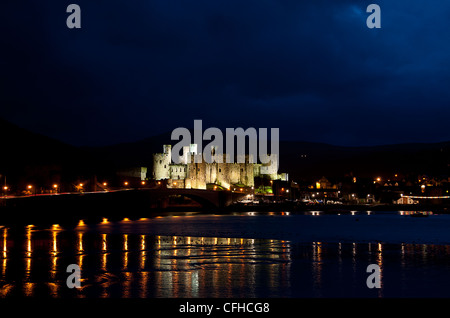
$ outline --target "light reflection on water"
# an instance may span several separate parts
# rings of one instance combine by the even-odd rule
[[[47,229],[29,225],[21,229],[1,227],[0,297],[85,297],[89,298],[128,297],[338,297],[424,297],[431,296],[448,297],[447,286],[450,282],[447,273],[450,263],[450,247],[441,245],[362,243],[294,243],[282,240],[218,237],[152,235],[121,231],[123,225],[126,230],[136,221],[125,220],[118,222],[103,220],[95,231],[88,231],[85,223],[81,221],[75,229],[54,225]],[[369,290],[365,284],[368,275],[365,271],[368,264],[379,264],[382,289]],[[78,264],[81,270],[81,289],[69,289],[66,285],[67,276],[66,269],[69,264]]]
[[[52,297],[227,297],[237,296],[244,297],[257,296],[256,289],[261,287],[268,296],[277,295],[280,289],[289,287],[289,242],[283,241],[234,238],[136,235],[132,234],[88,233],[81,231],[65,231],[59,226],[53,226],[49,229],[38,229],[28,226],[24,230],[22,248],[16,245],[21,234],[16,233],[13,241],[7,228],[2,228],[2,255],[0,285],[0,297],[18,296],[33,297],[37,296]],[[66,286],[66,267],[73,263],[78,264],[81,271],[81,289],[70,290]],[[260,286],[254,282],[268,273],[267,279]],[[24,264],[24,271],[15,266],[20,263]]]

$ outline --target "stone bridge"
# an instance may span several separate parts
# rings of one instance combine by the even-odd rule
[[[32,222],[53,222],[69,220],[75,220],[106,217],[133,216],[147,215],[149,208],[165,208],[164,203],[169,202],[169,197],[174,195],[187,197],[197,202],[205,209],[224,208],[236,201],[244,198],[249,193],[242,193],[227,191],[220,191],[193,189],[177,189],[161,187],[155,188],[119,190],[105,192],[73,193],[66,193],[54,195],[44,195],[8,198],[2,198],[0,203],[0,222]]]
[[[162,188],[156,188],[152,189],[142,189],[137,191],[144,192],[148,197],[153,204],[160,202],[166,199],[170,196],[174,195],[187,197],[200,204],[204,207],[219,208],[226,207],[230,205],[234,202],[241,199],[245,198],[247,195],[247,193],[240,193],[228,191],[216,191],[212,190],[192,189],[163,188]]]

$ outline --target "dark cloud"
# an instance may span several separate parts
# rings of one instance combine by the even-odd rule
[[[289,1],[285,0],[211,1],[93,1],[79,0],[82,11],[82,30],[70,30],[65,27],[67,1],[57,2],[44,1],[28,3],[21,1],[7,1],[0,15],[0,27],[5,31],[0,59],[2,70],[0,81],[1,116],[23,126],[74,144],[106,144],[143,138],[182,126],[191,126],[194,119],[203,119],[206,126],[227,127],[279,127],[283,138],[328,142],[347,145],[420,141],[450,140],[450,133],[446,128],[446,119],[449,115],[449,81],[450,31],[448,19],[450,8],[448,1],[434,1],[432,5],[424,1],[377,1],[382,10],[382,28],[377,30],[365,27],[367,1]]]

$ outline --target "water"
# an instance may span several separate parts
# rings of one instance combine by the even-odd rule
[[[450,246],[445,244],[428,244],[367,242],[329,239],[342,232],[329,233],[328,241],[312,240],[310,234],[300,235],[293,230],[303,231],[305,225],[310,226],[321,220],[323,225],[335,222],[335,218],[279,214],[248,214],[224,215],[187,215],[112,222],[107,220],[96,224],[60,225],[44,226],[32,225],[0,228],[0,298],[40,297],[59,298],[116,298],[229,297],[238,298],[261,297],[291,298],[302,297],[449,297],[450,271]],[[379,264],[382,289],[368,289],[366,283],[368,275],[366,269],[369,264]],[[81,288],[69,289],[65,283],[69,275],[66,271],[68,264],[78,264],[81,271]],[[373,220],[377,224],[378,218],[356,220],[354,215],[341,216],[341,224],[359,224]],[[395,213],[380,216],[381,220],[386,217],[395,222],[406,219]],[[431,221],[427,218],[405,223],[414,225],[414,229]],[[328,226],[324,231],[332,232]]]

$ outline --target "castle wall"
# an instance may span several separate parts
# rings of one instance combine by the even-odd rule
[[[249,158],[247,157],[245,163],[227,163],[224,155],[222,163],[217,163],[207,164],[207,183],[215,183],[220,185],[226,188],[230,188],[231,184],[242,184],[249,187],[254,186],[254,174],[253,163],[248,162]]]
[[[217,165],[216,163],[212,163],[208,164],[207,162],[206,167],[206,183],[216,183],[217,181],[217,174],[218,170]]]
[[[122,169],[117,172],[117,175],[123,177],[129,177],[138,179],[143,181],[147,179],[147,167],[133,167],[135,168]]]
[[[204,162],[200,163],[191,163],[187,165],[188,169],[188,177],[190,181],[191,188],[202,189],[206,189],[206,164],[207,163]]]
[[[178,180],[185,179],[187,175],[187,169],[186,165],[182,164],[171,164],[169,170],[170,168],[170,178],[176,180]]]
[[[186,184],[185,185],[185,180],[175,179],[169,179],[167,184],[169,188],[178,188],[182,189],[185,188]]]
[[[217,170],[216,173],[216,179],[217,179],[216,183],[225,188],[230,188],[231,184],[228,171],[228,165],[230,164],[224,163],[219,163],[215,165]]]
[[[238,165],[240,165],[240,183],[244,184],[245,186],[252,187],[254,186],[254,179],[253,168],[253,164],[249,163],[243,163]]]

